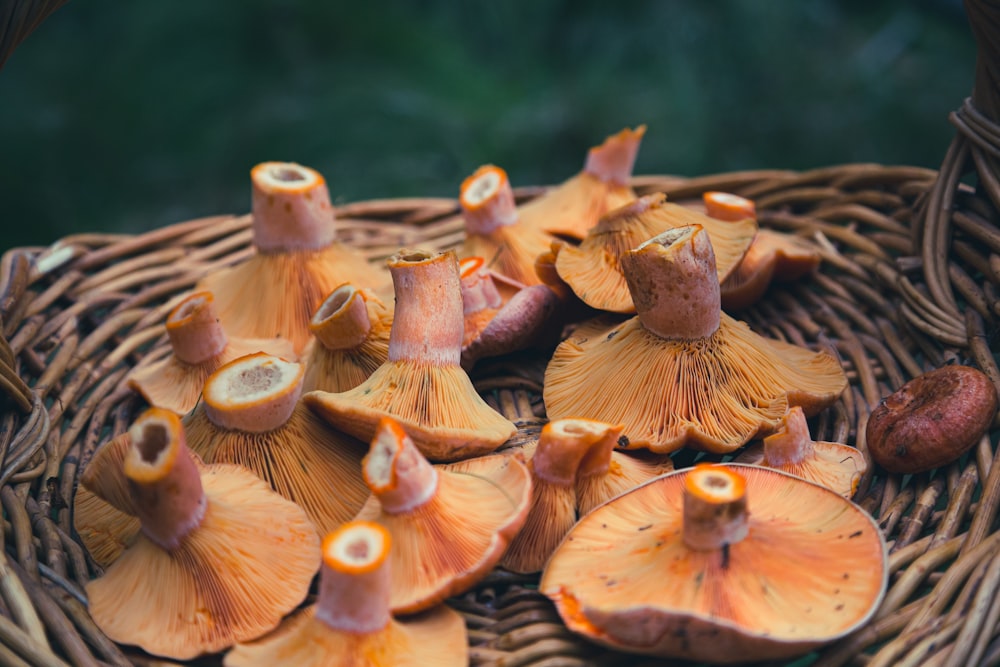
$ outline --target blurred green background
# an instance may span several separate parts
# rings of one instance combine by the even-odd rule
[[[900,2],[820,0],[645,1],[538,0],[521,2],[219,0],[175,3],[73,0],[45,21],[14,53],[0,72],[0,178],[4,247],[45,244],[74,231],[143,231],[196,216],[249,210],[249,168],[265,159],[297,161],[324,172],[335,200],[431,195],[454,196],[461,180],[483,162],[506,167],[514,185],[557,183],[581,169],[586,149],[627,125],[648,124],[635,172],[693,175],[754,168],[805,168],[858,161],[937,166],[953,133],[946,116],[971,92],[975,45],[959,0]]]

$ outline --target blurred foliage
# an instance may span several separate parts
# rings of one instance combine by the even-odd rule
[[[538,0],[523,2],[236,0],[172,3],[75,0],[56,12],[16,50],[0,73],[0,185],[6,246],[47,243],[73,231],[141,231],[196,216],[249,210],[249,168],[264,160],[294,160],[322,171],[336,201],[409,196],[455,196],[461,179],[484,162],[506,167],[514,185],[556,183],[579,171],[587,148],[627,125],[648,124],[635,172],[694,175],[752,168],[803,168],[858,161],[938,166],[952,133],[946,117],[971,91],[975,46],[959,2],[768,1]]]

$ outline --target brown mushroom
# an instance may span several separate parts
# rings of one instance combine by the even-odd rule
[[[621,261],[638,314],[602,337],[570,338],[560,344],[546,369],[543,396],[549,418],[580,417],[622,425],[630,446],[668,453],[686,445],[718,453],[734,451],[759,433],[771,431],[790,405],[800,405],[810,416],[832,403],[848,384],[839,362],[827,354],[764,338],[720,310],[719,287],[712,248],[702,228],[696,225],[665,232],[626,254]]]
[[[389,280],[385,272],[368,263],[363,256],[335,240],[335,217],[324,178],[316,171],[294,163],[267,162],[256,165],[251,172],[253,191],[253,242],[257,252],[249,259],[235,266],[212,273],[199,282],[199,288],[214,292],[220,318],[227,331],[233,336],[255,338],[284,337],[293,343],[296,353],[300,353],[310,339],[309,322],[316,309],[333,289],[346,282],[378,291],[387,289]]]
[[[601,644],[629,652],[717,664],[793,658],[863,627],[875,612],[886,589],[888,568],[882,534],[871,516],[845,498],[825,488],[772,469],[737,465],[701,465],[657,478],[606,503],[579,521],[549,560],[538,589],[553,600],[568,628]]]
[[[289,341],[278,339],[258,339],[228,338],[217,316],[211,291],[191,294],[174,307],[166,318],[166,329],[172,352],[169,356],[146,365],[137,366],[127,377],[128,385],[143,396],[150,405],[171,410],[179,414],[186,414],[196,405],[207,377],[223,364],[244,355],[259,352],[294,358],[293,346]]]
[[[739,264],[757,232],[756,220],[747,218],[737,222],[721,222],[676,204],[668,203],[662,192],[642,197],[605,214],[577,247],[566,244],[552,247],[556,252],[555,266],[560,278],[568,284],[580,299],[595,309],[621,313],[633,313],[635,309],[621,265],[622,257],[641,243],[665,231],[693,224],[700,224],[708,235],[715,253],[718,280],[723,281]]]
[[[463,329],[463,308],[457,260],[453,251],[442,253],[419,250],[403,250],[388,260],[396,289],[396,304],[391,332],[388,360],[357,388],[338,393],[315,391],[304,396],[304,401],[337,428],[364,440],[371,440],[380,420],[387,415],[399,421],[424,455],[435,460],[457,460],[490,452],[496,449],[515,433],[517,427],[483,401],[460,364]]]
[[[315,528],[302,509],[279,496],[249,471],[234,465],[212,465],[200,470],[189,455],[180,418],[172,412],[154,409],[141,416],[131,428],[131,444],[123,463],[133,506],[142,526],[140,535],[102,575],[86,585],[90,615],[103,632],[115,642],[135,645],[152,654],[182,660],[225,649],[238,641],[251,640],[271,630],[304,599],[319,564],[319,541]]]
[[[462,617],[446,606],[440,605],[422,614],[399,620],[392,617],[389,606],[392,560],[389,556],[391,536],[383,526],[369,522],[351,521],[327,536],[323,542],[318,598],[316,602],[286,621],[274,632],[252,643],[236,645],[224,658],[225,667],[272,667],[279,665],[302,667],[325,667],[333,665],[353,665],[371,667],[461,667],[468,663],[468,644],[466,628]]]

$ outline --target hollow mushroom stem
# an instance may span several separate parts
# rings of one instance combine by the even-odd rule
[[[626,128],[617,134],[609,137],[600,145],[589,149],[585,164],[584,171],[604,182],[622,185],[626,185],[631,177],[634,165],[646,127],[642,125],[633,130]]]
[[[535,476],[554,485],[571,486],[576,480],[580,463],[587,455],[593,444],[601,438],[601,423],[585,419],[561,419],[546,423],[539,436],[538,444],[531,461]]]
[[[712,335],[720,326],[721,316],[720,288],[714,252],[708,235],[700,225],[691,225],[668,230],[646,241],[624,255],[620,261],[640,321],[646,329],[664,339],[703,339]]]
[[[419,451],[400,425],[392,419],[383,418],[378,426],[369,451],[362,462],[364,479],[373,493],[377,496],[385,512],[392,514],[408,513],[429,501],[437,490],[438,472]]]
[[[441,253],[424,250],[410,250],[404,249],[387,260],[395,290],[395,307],[389,345],[388,360],[392,362],[404,360],[437,365],[459,365],[464,328],[462,296],[457,259],[453,250]]]
[[[579,465],[577,471],[577,480],[593,476],[605,474],[610,470],[611,456],[618,443],[624,428],[622,424],[614,425],[594,420],[574,419],[569,421],[576,423],[579,428],[584,428],[591,434],[589,448]]]
[[[498,309],[502,304],[503,300],[496,286],[491,273],[485,265],[485,260],[481,257],[469,257],[460,261],[460,277],[464,316],[468,316],[489,309]]]
[[[206,501],[199,472],[188,449],[179,416],[170,411],[152,407],[136,421],[129,431],[131,444],[123,462],[123,466],[135,510],[141,524],[141,530],[148,538],[166,550],[175,550],[189,533],[200,525],[205,513]]]
[[[764,450],[763,461],[764,465],[776,467],[788,466],[800,463],[810,457],[815,449],[814,442],[810,435],[807,422],[801,407],[795,406],[782,417],[779,425],[775,432],[763,439],[763,446]]]
[[[326,536],[322,545],[323,564],[320,571],[317,601],[315,610],[316,618],[335,630],[359,634],[375,632],[385,627],[391,620],[390,604],[391,586],[390,566],[387,557],[390,551],[391,539],[389,531],[377,523],[365,521],[351,521]]]
[[[689,548],[700,551],[720,549],[742,540],[748,533],[748,513],[745,481],[741,475],[724,467],[701,463],[688,473],[684,481],[683,502],[682,536],[685,543]]]
[[[205,414],[211,422],[224,429],[256,433],[272,431],[286,423],[292,414],[301,393],[304,370],[301,365],[264,353],[256,353],[239,358],[223,366],[210,376],[206,382],[203,394]]]
[[[263,253],[274,253],[301,250],[317,250],[330,245],[335,239],[334,214],[325,180],[322,175],[312,169],[294,163],[267,162],[256,165],[251,171],[252,191],[253,237],[256,248]]]
[[[501,168],[491,165],[484,165],[464,180],[461,186],[459,200],[466,226],[467,234],[488,235],[503,227],[517,223],[518,217],[514,195],[506,172]]]
[[[180,361],[192,365],[200,364],[220,354],[226,347],[228,340],[214,307],[214,298],[211,292],[203,291],[190,295],[182,301],[171,311],[166,320],[166,330],[174,354]]]
[[[310,322],[309,329],[321,344],[329,350],[339,350],[355,348],[366,340],[371,329],[371,322],[367,308],[366,300],[362,292],[350,284],[345,284],[336,288],[319,307]]]

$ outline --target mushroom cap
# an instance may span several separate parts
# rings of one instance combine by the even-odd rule
[[[511,540],[523,526],[528,513],[532,486],[530,473],[519,457],[497,454],[435,467],[437,471],[437,489],[427,501],[407,512],[391,514],[384,511],[377,495],[372,495],[355,519],[381,523],[391,534],[392,592],[391,609],[397,613],[411,613],[430,608],[448,597],[464,592],[485,576],[498,563]]]
[[[828,354],[761,337],[723,312],[718,330],[703,339],[662,339],[644,328],[637,316],[596,338],[591,330],[584,336],[572,336],[558,346],[545,372],[543,396],[550,420],[571,416],[623,424],[630,448],[647,448],[663,454],[688,446],[723,454],[737,449],[759,433],[772,430],[790,405],[801,405],[808,416],[832,403],[848,384],[839,362]]]
[[[719,281],[723,281],[739,264],[757,232],[757,224],[751,217],[735,222],[718,221],[679,205],[666,202],[666,196],[660,192],[642,197],[605,214],[577,247],[566,244],[557,247],[556,266],[559,276],[569,285],[580,299],[592,307],[600,310],[623,313],[636,312],[621,265],[622,256],[645,241],[668,230],[696,224],[701,225],[707,234],[714,250]]]
[[[818,269],[821,259],[818,250],[803,239],[796,236],[767,229],[761,229],[740,263],[728,276],[721,286],[722,306],[727,309],[737,310],[749,307],[763,296],[772,281],[790,282],[807,276]]]
[[[337,428],[362,440],[371,440],[382,417],[390,416],[400,423],[423,454],[432,460],[449,461],[493,452],[516,432],[516,426],[482,400],[464,369],[457,365],[441,365],[405,360],[384,363],[365,382],[351,390],[338,393],[314,391],[303,396],[303,402]]]
[[[778,471],[750,466],[729,465],[745,478],[749,512],[747,537],[720,549],[696,551],[682,540],[683,488],[690,469],[661,476],[608,502],[581,519],[547,563],[538,589],[553,599],[568,628],[604,645],[641,654],[723,663],[790,658],[847,634],[864,624],[877,609],[887,584],[886,548],[877,525],[862,509],[830,490]]]
[[[553,237],[540,229],[516,223],[515,224],[498,228],[489,235],[467,235],[458,251],[460,258],[475,257],[484,257],[489,263],[490,269],[512,280],[525,285],[541,284],[533,264],[538,255],[548,250]]]
[[[141,533],[100,578],[86,584],[90,615],[108,637],[119,643],[136,645],[152,654],[183,660],[224,649],[235,643],[259,637],[272,629],[305,598],[319,563],[319,541],[315,528],[302,509],[273,492],[267,484],[245,469],[235,465],[217,464],[202,469],[201,480],[207,502],[203,522],[188,534],[173,552],[164,551]]]

